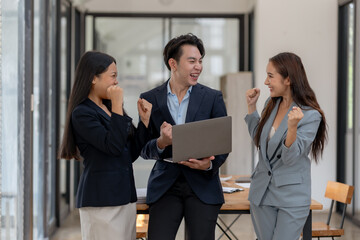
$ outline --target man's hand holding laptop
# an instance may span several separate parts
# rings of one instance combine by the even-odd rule
[[[230,116],[216,118],[196,121],[172,126],[172,125],[164,121],[160,128],[160,135],[157,140],[157,145],[159,153],[161,154],[167,146],[172,145],[172,154],[171,158],[164,158],[163,160],[168,162],[177,163],[193,169],[204,170],[212,170],[212,160],[215,160],[215,156],[231,152],[231,128],[232,124]]]
[[[172,125],[164,121],[160,128],[160,136],[157,140],[157,145],[159,149],[166,149],[164,148],[172,144]],[[206,170],[210,168],[211,164],[211,160],[213,160],[216,158],[213,156],[209,157],[208,157],[200,159],[194,159],[192,158],[187,161],[183,161],[179,162],[178,163],[186,166],[193,169],[204,170]]]
[[[178,163],[189,167],[193,169],[204,170],[208,170],[210,168],[211,164],[211,160],[213,160],[216,158],[213,156],[209,157],[200,159],[190,159],[187,161],[182,161],[178,162]]]

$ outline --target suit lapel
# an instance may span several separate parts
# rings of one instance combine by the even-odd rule
[[[171,125],[175,125],[175,122],[172,117],[168,108],[167,103],[167,85],[169,80],[168,79],[158,90],[158,92],[156,96],[156,100],[158,105],[159,110],[163,116],[166,122],[170,123]]]
[[[288,114],[289,112],[295,104],[294,102],[293,102],[282,120],[279,126],[274,135],[268,142],[267,155],[269,158],[270,161],[273,158],[276,151],[281,145],[282,143],[282,139],[287,130]],[[278,107],[278,102],[277,105]],[[277,113],[277,108],[276,111]]]
[[[83,102],[86,104],[90,107],[92,108],[103,117],[109,121],[111,117],[101,108],[95,103],[91,100],[88,98]],[[111,111],[111,109],[108,110]]]
[[[188,107],[185,121],[186,123],[194,121],[195,119],[196,114],[201,104],[204,94],[204,90],[202,85],[198,84],[197,84],[192,87],[192,88],[190,96],[189,103]]]
[[[268,119],[264,125],[261,135],[260,139],[260,143],[261,149],[262,159],[264,159],[266,165],[269,170],[271,169],[269,162],[269,158],[267,153],[268,145],[268,141],[267,141],[269,134],[270,131],[278,109],[279,103],[280,102],[279,99],[276,103],[275,107],[271,113]]]

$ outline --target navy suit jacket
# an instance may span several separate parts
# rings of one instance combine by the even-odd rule
[[[77,146],[83,159],[84,170],[81,177],[77,193],[77,200],[76,205],[78,208],[87,207],[118,206],[137,201],[136,191],[133,174],[132,162],[137,159],[142,148],[148,139],[150,133],[140,120],[137,130],[132,124],[132,119],[127,116],[123,116],[113,113],[111,117],[105,113],[102,109],[89,99],[87,99],[77,106],[72,113],[71,122]]]
[[[183,174],[191,188],[201,201],[208,204],[222,204],[224,201],[221,183],[219,177],[219,168],[227,158],[228,154],[215,156],[215,158],[212,162],[212,169],[208,171],[192,169],[188,167],[179,164],[162,161],[166,158],[171,158],[172,154],[172,146],[166,147],[163,153],[159,154],[157,150],[156,140],[160,135],[160,126],[165,121],[175,126],[175,124],[167,106],[167,81],[160,86],[147,92],[141,94],[140,98],[143,98],[152,103],[152,113],[150,119],[151,140],[146,144],[140,155],[145,159],[153,159],[157,160],[151,172],[148,183],[147,192],[147,203],[150,204],[155,202],[170,188],[181,173]],[[191,122],[208,119],[226,116],[227,115],[225,106],[221,92],[210,88],[200,84],[196,84],[192,89],[191,93],[185,122]]]

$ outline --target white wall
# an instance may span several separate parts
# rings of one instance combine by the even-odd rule
[[[324,209],[329,208],[330,202],[324,198],[325,188],[328,180],[336,180],[336,118],[337,76],[337,26],[338,4],[338,0],[257,0],[255,4],[255,41],[254,70],[256,87],[260,87],[261,93],[257,108],[262,110],[264,102],[270,93],[264,83],[266,75],[265,70],[269,58],[280,52],[288,51],[293,52],[301,57],[311,86],[316,93],[318,101],[326,116],[329,128],[329,141],[325,148],[323,157],[318,165],[313,162],[312,169],[312,197],[324,204]]]
[[[247,112],[247,104],[244,96],[245,90],[252,87],[252,72],[240,72],[236,73],[228,73],[221,77],[221,84],[220,84],[227,110],[228,115],[232,116],[232,150],[224,164],[221,167],[221,174],[242,175],[246,175],[252,172],[253,168],[252,155],[252,141],[248,132],[247,126],[244,121],[244,117]]]
[[[225,0],[221,1],[217,0],[73,0],[74,6],[80,6],[84,9],[86,9],[91,12],[116,12],[133,13],[131,12],[140,13],[162,13],[166,14],[173,13],[213,13],[217,14],[226,13],[240,13],[249,12],[252,6],[253,0]]]

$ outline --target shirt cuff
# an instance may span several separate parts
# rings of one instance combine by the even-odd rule
[[[157,150],[159,154],[163,153],[165,149],[160,149],[157,144],[157,141],[155,141],[155,143]]]
[[[210,163],[210,167],[204,171],[208,171],[212,170],[213,167],[212,162],[211,160]]]

